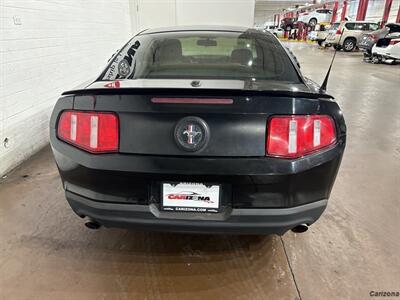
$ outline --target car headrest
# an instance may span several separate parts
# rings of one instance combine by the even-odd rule
[[[169,39],[162,41],[162,42],[159,47],[156,51],[156,55],[155,59],[157,63],[171,62],[178,61],[182,59],[182,49],[181,42],[177,39]]]
[[[248,65],[249,61],[251,61],[253,60],[253,56],[251,51],[248,49],[236,49],[232,51],[231,56],[231,61],[235,63],[238,63],[242,65]]]

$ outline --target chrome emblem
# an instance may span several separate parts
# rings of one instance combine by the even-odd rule
[[[187,136],[187,143],[191,145],[196,144],[195,141],[196,140],[199,138],[201,138],[202,132],[200,131],[196,131],[196,125],[192,124],[188,124],[187,129],[182,133]]]
[[[128,75],[129,75],[130,71],[130,66],[127,60],[125,59],[123,59],[118,65],[118,74],[124,78]]]
[[[191,86],[194,87],[200,87],[201,86],[201,82],[197,80],[193,80],[191,83]]]
[[[198,151],[205,147],[208,142],[209,138],[209,130],[207,125],[203,119],[196,117],[187,117],[180,120],[176,126],[174,134],[175,140],[180,147],[184,150],[193,152]]]

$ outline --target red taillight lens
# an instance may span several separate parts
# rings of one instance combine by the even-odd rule
[[[338,29],[337,29],[336,33],[337,35],[341,35],[342,34],[342,30],[340,28]]]
[[[118,151],[119,139],[119,124],[117,116],[113,113],[93,112],[64,111],[61,115],[58,124],[57,134],[60,139],[77,147],[93,153],[116,152]]]
[[[268,132],[266,150],[266,155],[290,158],[295,158],[303,156],[331,145],[336,142],[336,134],[334,122],[330,116],[324,115],[317,115],[295,116],[276,116],[271,118],[268,124]]]

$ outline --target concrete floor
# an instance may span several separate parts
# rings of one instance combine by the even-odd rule
[[[346,118],[348,127],[348,144],[340,172],[331,196],[329,207],[321,219],[304,234],[287,233],[284,237],[191,235],[139,232],[116,229],[87,230],[81,219],[74,215],[65,201],[58,174],[49,148],[44,149],[0,181],[0,299],[265,299],[368,299],[370,291],[400,291],[400,92],[400,66],[363,64],[360,53],[338,53],[328,90],[336,96]],[[318,49],[315,45],[293,43],[288,44],[298,57],[305,75],[318,82],[322,81],[334,51]]]

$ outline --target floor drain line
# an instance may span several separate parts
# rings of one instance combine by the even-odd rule
[[[291,265],[286,249],[285,244],[283,240],[282,236],[278,237],[280,238],[283,248],[287,261],[291,274],[293,279],[298,296],[300,300],[302,300],[302,299],[299,288],[297,282],[295,278],[294,272]]]

